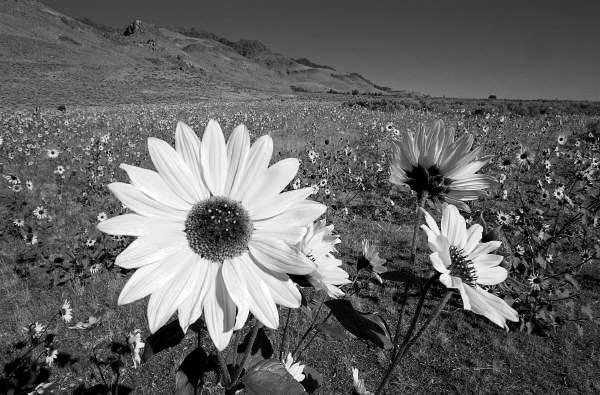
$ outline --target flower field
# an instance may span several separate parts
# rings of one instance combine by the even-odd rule
[[[568,112],[534,116],[499,110],[480,111],[457,105],[439,112],[399,107],[385,112],[329,101],[297,98],[173,105],[130,105],[0,113],[0,333],[0,393],[132,393],[141,394],[250,392],[280,380],[281,389],[293,393],[600,393],[599,327],[600,265],[600,117]],[[129,247],[153,230],[151,247],[174,250],[179,242],[211,263],[227,261],[204,275],[192,264],[176,282],[175,265],[150,273],[138,288],[127,283],[155,261]],[[179,218],[183,231],[138,219],[158,217],[157,210],[135,207],[134,193],[170,201],[192,215]],[[232,167],[241,145],[249,153],[246,174],[223,176],[218,163]],[[227,228],[228,245],[211,225],[213,209],[228,223],[245,223],[240,234]],[[200,158],[181,153],[196,143],[204,149]],[[260,162],[273,173],[248,175]],[[313,262],[312,271],[294,261],[298,256]],[[204,198],[202,205],[189,196],[188,186]],[[186,170],[199,160],[202,175]],[[282,244],[279,253],[260,247]],[[186,166],[171,168],[181,155]],[[146,181],[161,174],[160,185]],[[118,216],[133,220],[116,226]],[[271,218],[292,213],[275,224]],[[199,285],[193,282],[199,275],[206,279]]]

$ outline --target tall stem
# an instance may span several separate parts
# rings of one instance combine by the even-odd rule
[[[401,332],[403,317],[406,308],[408,292],[410,287],[408,282],[406,282],[404,290],[401,301],[401,306],[398,317],[395,334],[393,342],[394,346],[392,353],[392,359],[394,358],[398,350],[398,346],[399,338]]]
[[[282,360],[287,334],[289,325],[290,322],[292,309],[288,308],[286,319],[286,323],[284,329],[280,346],[279,355],[279,359]]]
[[[252,348],[257,336],[258,332],[262,325],[258,320],[254,326],[247,346],[242,360],[240,364],[236,370],[234,377],[231,381],[231,386],[235,386],[244,368],[251,353]]]
[[[416,257],[417,241],[417,236],[419,232],[420,221],[421,217],[421,211],[420,209],[424,207],[426,201],[428,196],[428,192],[424,190],[418,198],[417,202],[416,217],[413,229],[413,234],[411,248],[411,253],[410,258],[411,266],[414,265]]]
[[[406,346],[409,342],[415,329],[423,307],[426,295],[433,284],[439,277],[439,273],[432,276],[427,282],[422,290],[414,315],[409,328],[399,349],[395,343],[394,347],[397,351],[394,356],[390,365],[386,371],[382,380],[379,385],[375,395],[380,394],[388,383],[395,368],[399,362],[404,352],[403,352]]]
[[[231,383],[231,378],[225,361],[223,353],[217,350],[217,359],[219,367],[221,374],[223,386],[224,388],[228,388]]]

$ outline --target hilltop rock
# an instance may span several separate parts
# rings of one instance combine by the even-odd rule
[[[123,33],[124,36],[129,36],[134,34],[141,30],[142,23],[141,20],[136,19],[129,25],[128,25]]]

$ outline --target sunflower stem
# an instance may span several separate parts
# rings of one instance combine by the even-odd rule
[[[389,382],[390,379],[394,370],[404,354],[404,349],[411,339],[422,312],[422,308],[424,304],[425,298],[429,290],[435,281],[439,278],[440,274],[438,272],[430,278],[422,289],[421,292],[420,298],[416,307],[415,313],[412,320],[409,328],[399,349],[395,343],[394,347],[397,351],[394,355],[391,362],[382,379],[375,393],[375,395],[381,394]]]
[[[217,352],[217,357],[219,368],[221,375],[222,381],[224,388],[228,388],[231,383],[231,378],[222,352],[218,351]]]
[[[401,301],[401,306],[398,317],[395,334],[393,342],[394,346],[392,353],[392,359],[394,358],[398,350],[398,346],[399,338],[401,331],[403,317],[406,307],[409,288],[409,283],[407,282],[405,286]]]
[[[423,191],[418,198],[417,203],[416,213],[416,217],[413,229],[413,234],[412,239],[410,261],[410,267],[414,267],[415,259],[416,261],[417,237],[420,224],[421,214],[421,210],[424,206],[428,196],[428,191]]]
[[[402,350],[402,355],[406,353],[411,346],[415,343],[433,321],[436,320],[450,299],[453,293],[453,289],[448,289],[445,294],[443,298],[436,307],[434,311],[421,327],[419,330],[407,344],[403,351]]]
[[[238,384],[237,383],[248,360],[259,330],[263,325],[257,320],[254,326],[247,346],[242,360],[240,364],[236,370],[233,379],[229,382],[231,382],[231,388]]]
[[[282,360],[287,335],[288,331],[288,329],[291,317],[292,310],[293,309],[289,308],[288,309],[286,317],[286,323],[284,329],[280,346],[279,355],[279,360]]]

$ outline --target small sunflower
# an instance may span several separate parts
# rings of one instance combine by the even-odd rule
[[[393,162],[390,167],[391,171],[390,182],[410,189],[416,192],[420,198],[426,194],[434,203],[445,202],[453,204],[466,211],[470,210],[465,201],[475,200],[486,194],[485,189],[495,182],[493,177],[476,173],[488,163],[488,158],[479,158],[480,148],[471,150],[474,140],[472,135],[466,134],[455,140],[455,129],[447,129],[442,121],[437,121],[433,125],[421,127],[416,134],[405,131],[399,140],[394,142],[395,149]]]
[[[462,299],[465,310],[469,310],[486,317],[499,326],[507,328],[506,320],[518,321],[518,314],[500,298],[484,290],[480,285],[487,286],[499,284],[507,278],[507,270],[499,266],[504,256],[490,253],[500,247],[501,241],[481,242],[483,230],[482,226],[476,224],[466,228],[465,220],[460,214],[457,208],[451,205],[444,205],[442,212],[441,227],[439,227],[431,215],[424,210],[426,225],[420,226],[427,234],[429,246],[431,250],[430,259],[435,270],[441,273],[440,280],[446,287],[458,289]]]

